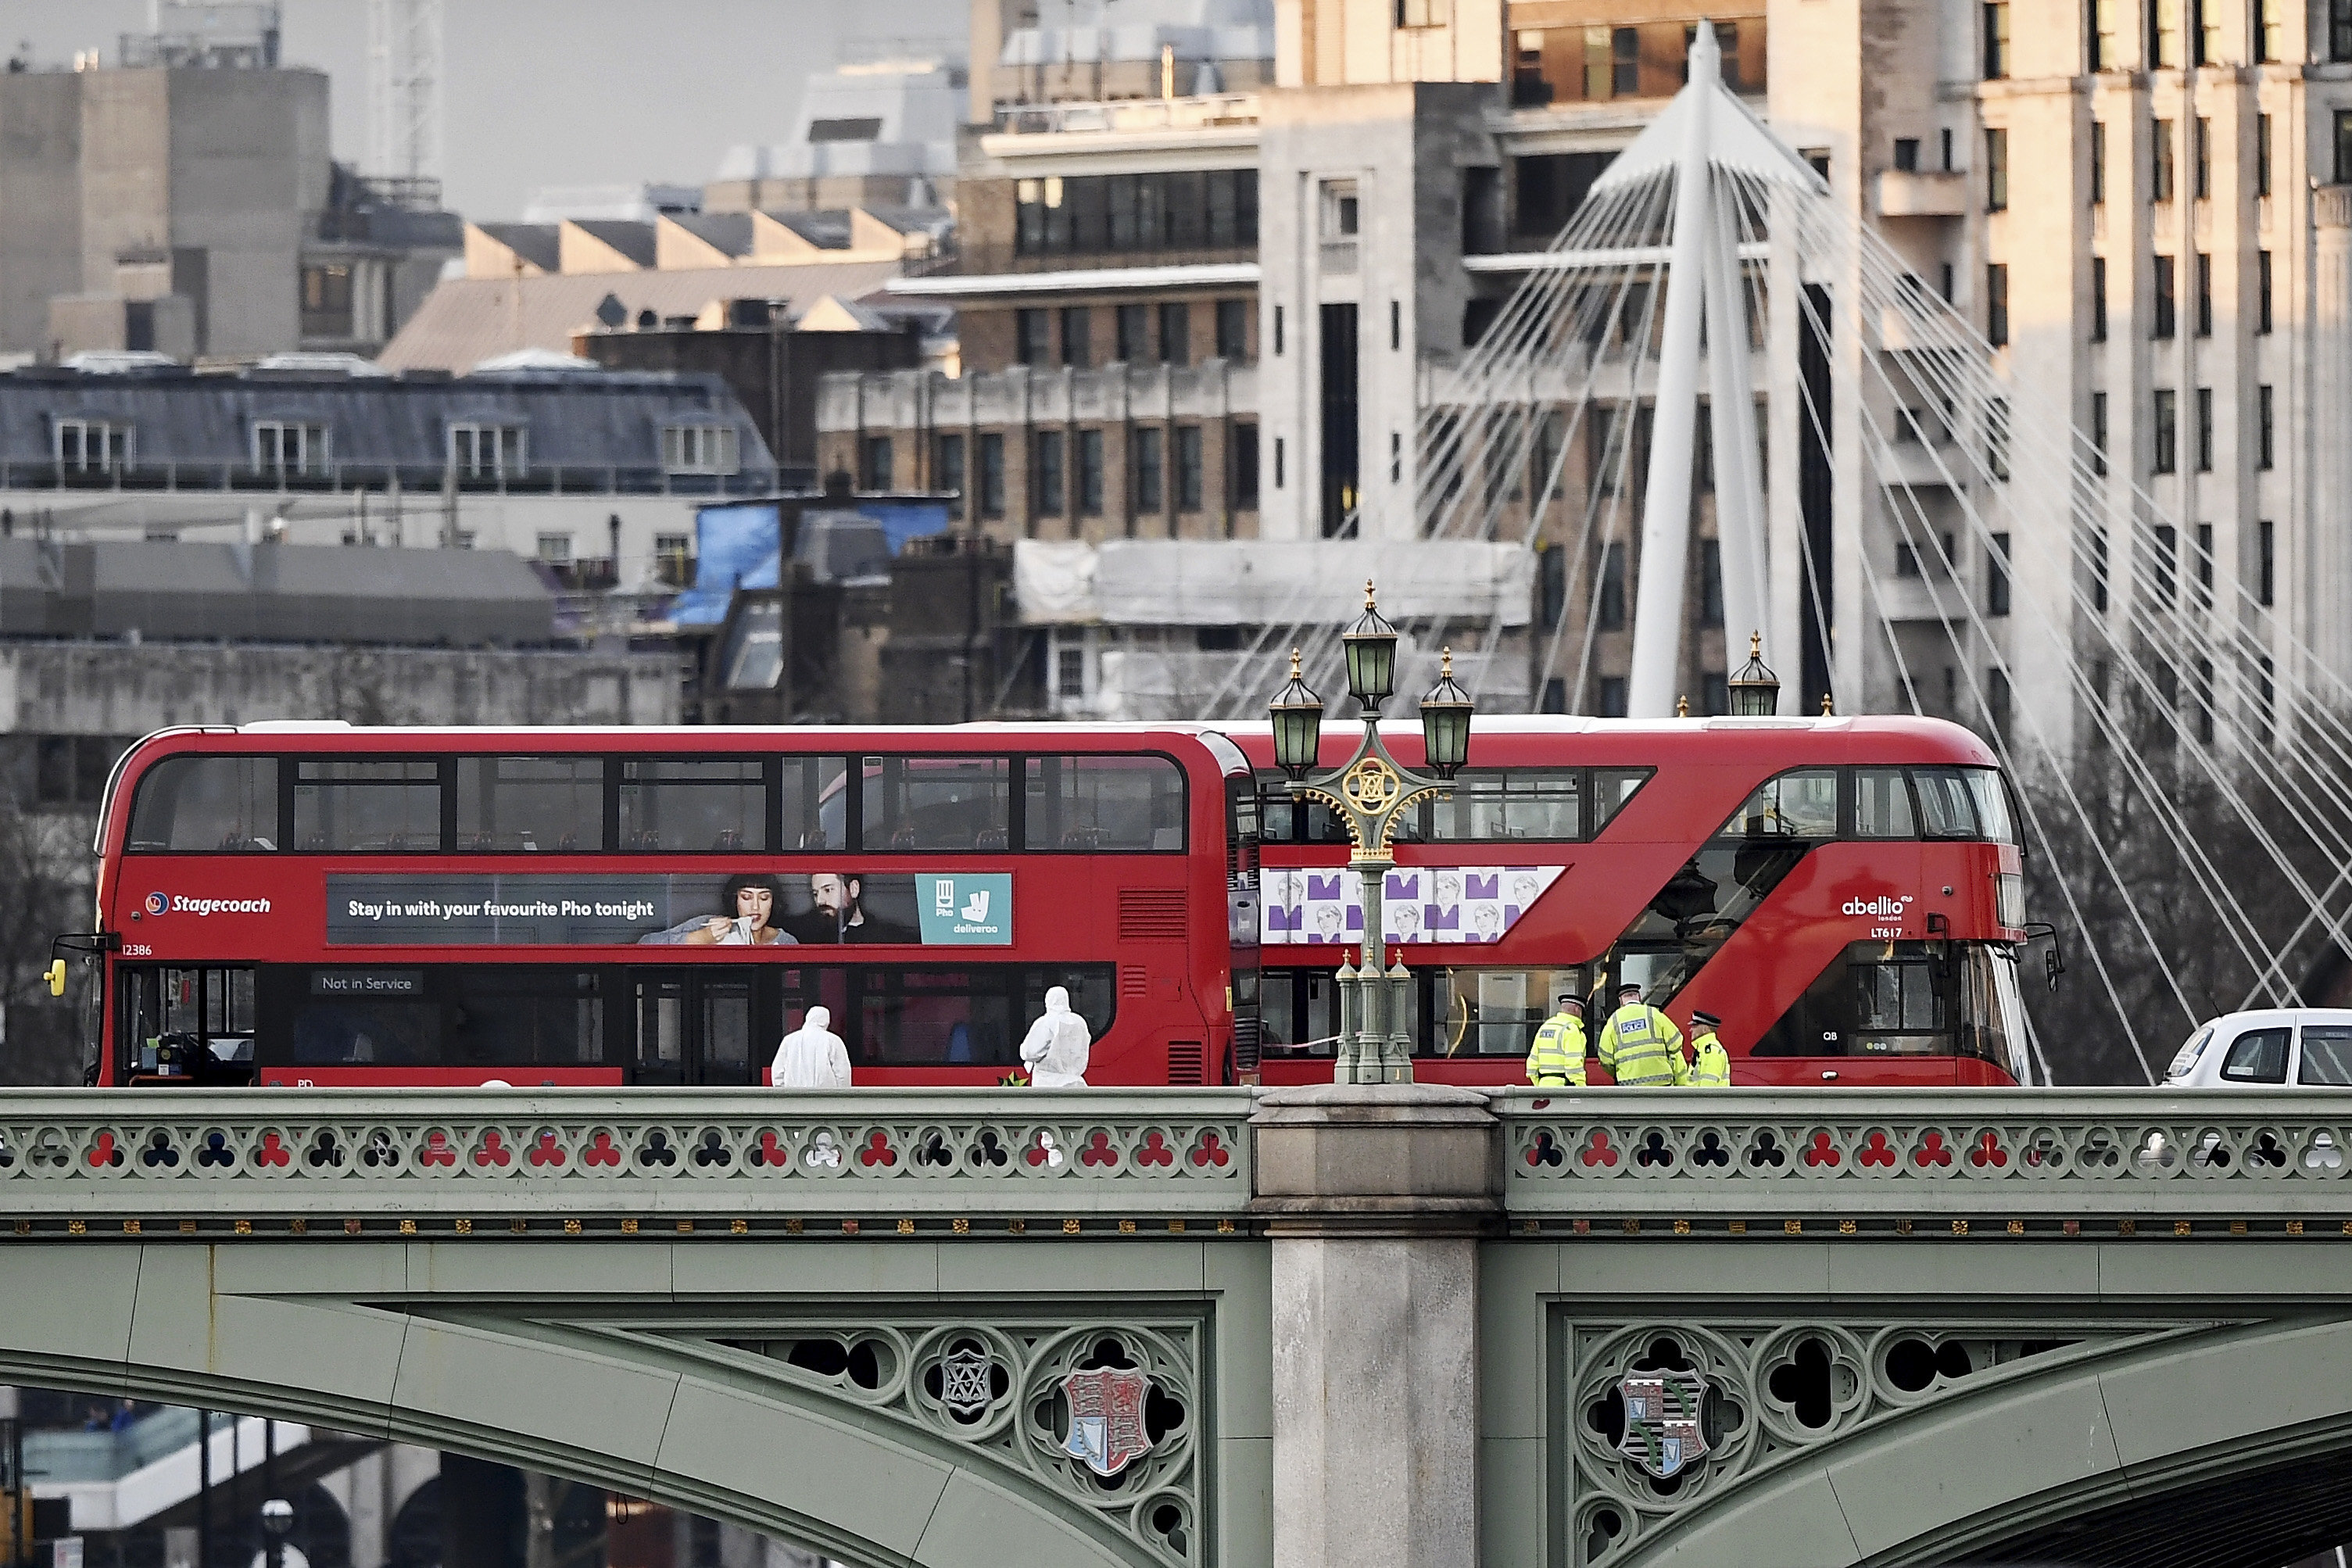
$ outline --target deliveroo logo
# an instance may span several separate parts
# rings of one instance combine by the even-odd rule
[[[1009,945],[1012,942],[1012,873],[960,873],[951,875],[927,875],[918,878],[919,886],[929,895],[919,900],[922,939],[926,945]]]

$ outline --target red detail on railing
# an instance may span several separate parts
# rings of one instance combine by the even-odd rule
[[[589,1148],[583,1152],[583,1161],[584,1165],[617,1167],[622,1162],[622,1152],[614,1142],[613,1136],[609,1131],[600,1130],[594,1133]]]
[[[1834,1168],[1841,1164],[1842,1156],[1840,1151],[1834,1147],[1831,1133],[1824,1131],[1815,1131],[1808,1147],[1804,1150],[1802,1157],[1806,1164],[1815,1167],[1827,1166]]]
[[[2000,1147],[1996,1133],[1986,1130],[1979,1136],[1975,1146],[1969,1152],[1969,1158],[1971,1164],[1980,1169],[1990,1166],[1997,1168],[2006,1166],[2009,1159],[2007,1152]]]
[[[1890,1145],[1887,1135],[1884,1131],[1873,1131],[1856,1157],[1862,1166],[1893,1167],[1896,1162],[1896,1151]]]
[[[1092,1166],[1116,1166],[1119,1158],[1118,1151],[1111,1145],[1108,1134],[1105,1131],[1097,1130],[1090,1135],[1088,1142],[1080,1153],[1081,1163]]]
[[[1598,1165],[1614,1166],[1618,1163],[1620,1152],[1612,1145],[1608,1132],[1604,1130],[1593,1130],[1586,1146],[1580,1152],[1579,1158],[1581,1163],[1589,1168]]]
[[[494,1164],[503,1167],[511,1163],[512,1150],[504,1143],[501,1131],[491,1128],[484,1132],[482,1145],[473,1152],[472,1160],[477,1166],[485,1167]]]
[[[257,1164],[267,1167],[285,1167],[290,1163],[290,1151],[286,1148],[278,1132],[272,1131],[264,1133],[260,1146],[254,1156]]]
[[[885,1132],[877,1129],[870,1134],[866,1145],[859,1150],[857,1157],[860,1163],[870,1168],[877,1164],[887,1167],[894,1166],[898,1162],[897,1152],[891,1146]]]
[[[1171,1166],[1174,1163],[1175,1153],[1167,1144],[1164,1133],[1157,1129],[1147,1132],[1143,1144],[1135,1156],[1137,1163],[1143,1166]]]
[[[115,1135],[110,1131],[101,1131],[98,1134],[86,1156],[87,1162],[92,1168],[100,1168],[121,1163],[121,1154],[116,1147]]]
[[[567,1156],[552,1130],[544,1130],[539,1132],[526,1157],[531,1165],[541,1167],[549,1166],[561,1167],[566,1163]]]
[[[1945,1143],[1941,1131],[1930,1131],[1925,1134],[1920,1146],[1913,1155],[1915,1165],[1924,1168],[1931,1164],[1947,1167],[1951,1166],[1953,1151]]]
[[[1206,1167],[1213,1164],[1220,1168],[1228,1165],[1231,1152],[1222,1142],[1219,1133],[1214,1131],[1203,1131],[1189,1156],[1192,1164],[1197,1167]]]
[[[761,1134],[759,1143],[753,1156],[753,1163],[780,1168],[788,1166],[791,1159],[790,1151],[774,1130],[765,1130]]]
[[[426,1134],[425,1148],[419,1153],[419,1163],[424,1165],[455,1166],[457,1161],[457,1151],[450,1146],[448,1136],[445,1131],[435,1131]]]

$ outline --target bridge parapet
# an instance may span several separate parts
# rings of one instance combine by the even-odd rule
[[[0,1212],[17,1223],[179,1215],[250,1220],[345,1216],[345,1228],[365,1219],[556,1221],[627,1215],[796,1231],[807,1219],[955,1223],[984,1215],[997,1233],[1041,1217],[1120,1216],[1175,1221],[1245,1215],[1253,1186],[1247,1090],[1003,1091],[863,1090],[836,1094],[665,1089],[628,1091],[541,1089],[436,1093],[313,1090],[18,1090],[0,1103]]]
[[[1512,1090],[1496,1100],[1505,1139],[1505,1207],[1518,1230],[1568,1217],[1614,1222],[1761,1219],[1793,1223],[1828,1212],[1851,1227],[1906,1230],[1912,1218],[2009,1217],[2008,1234],[2027,1222],[2116,1216],[2128,1225],[2260,1215],[2300,1233],[2304,1217],[2352,1212],[2352,1093],[2242,1091],[2185,1095],[2152,1089],[1630,1092],[1606,1089],[1572,1096]],[[2035,1226],[2064,1235],[2063,1224]]]

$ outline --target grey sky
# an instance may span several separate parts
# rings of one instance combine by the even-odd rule
[[[444,174],[448,205],[474,219],[512,218],[536,186],[667,181],[700,184],[730,144],[785,139],[808,72],[831,65],[844,38],[962,38],[966,33],[966,0],[445,0]],[[367,155],[367,6],[362,0],[283,0],[284,58],[317,67],[331,75],[335,156],[354,163]],[[29,40],[38,65],[66,65],[77,51],[97,47],[114,64],[118,34],[147,28],[148,0],[0,0],[0,51]]]

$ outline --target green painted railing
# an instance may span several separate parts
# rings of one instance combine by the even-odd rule
[[[985,1091],[870,1090],[827,1094],[667,1089],[542,1089],[423,1092],[299,1090],[16,1090],[0,1098],[0,1218],[210,1219],[306,1216],[305,1234],[340,1216],[349,1226],[431,1216],[438,1222],[602,1216],[634,1228],[635,1215],[798,1228],[803,1218],[923,1218],[949,1230],[951,1216],[1233,1216],[1244,1215],[1253,1188],[1247,1090]]]
[[[1514,1218],[1760,1217],[1890,1219],[1899,1216],[2053,1218],[2095,1213],[2187,1222],[2225,1216],[2277,1218],[2352,1212],[2352,1093],[2335,1091],[2000,1090],[1638,1092],[1604,1089],[1570,1096],[1514,1089],[1496,1100],[1504,1127],[1505,1205]]]

